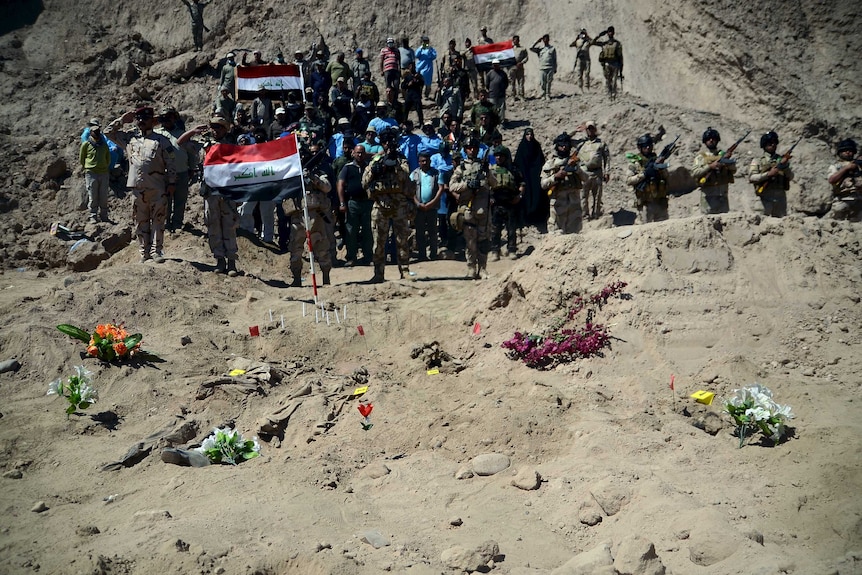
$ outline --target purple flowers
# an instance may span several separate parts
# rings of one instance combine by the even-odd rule
[[[579,296],[575,300],[564,321],[548,330],[548,334],[525,334],[517,331],[512,338],[502,343],[502,348],[509,350],[510,359],[519,359],[531,367],[539,369],[548,369],[558,364],[570,362],[580,358],[602,355],[603,350],[610,347],[610,337],[606,327],[600,324],[593,323],[592,319],[596,311],[601,310],[610,298],[619,295],[627,285],[625,282],[613,282],[599,292],[585,299]],[[571,322],[584,308],[588,308],[588,316],[582,328],[564,328],[565,324]]]

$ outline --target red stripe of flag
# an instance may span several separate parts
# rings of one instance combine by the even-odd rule
[[[236,66],[236,74],[237,78],[255,79],[272,77],[285,76],[300,77],[301,73],[299,67],[294,64],[282,64],[278,65],[268,64],[270,65],[250,66]]]
[[[250,162],[263,162],[276,160],[297,154],[296,136],[292,135],[281,139],[250,146],[242,146],[226,144],[219,144],[212,146],[207,150],[204,165],[235,164]]]

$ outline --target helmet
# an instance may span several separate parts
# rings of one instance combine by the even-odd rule
[[[647,133],[639,137],[636,142],[638,148],[646,147],[654,145],[654,141],[651,135]]]
[[[840,141],[837,145],[836,150],[839,154],[845,151],[851,151],[855,154],[858,150],[857,143],[852,139],[847,139]]]
[[[554,140],[554,146],[571,146],[571,138],[566,131],[557,136]]]
[[[393,144],[396,140],[396,135],[394,131],[390,129],[385,129],[379,134],[378,139],[381,145]]]
[[[707,140],[712,139],[716,140],[716,142],[720,142],[721,139],[718,131],[711,127],[708,127],[704,132],[702,138],[702,143],[706,143]]]
[[[480,147],[480,142],[478,138],[474,137],[470,137],[464,142],[463,146],[465,149],[468,148],[474,148],[479,149]]]
[[[779,140],[777,133],[773,131],[765,132],[761,137],[760,142],[760,148],[765,148],[769,144],[778,144]]]

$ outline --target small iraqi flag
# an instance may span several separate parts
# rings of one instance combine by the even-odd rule
[[[493,60],[499,60],[500,67],[510,67],[515,65],[515,54],[512,40],[488,44],[481,44],[473,47],[474,59],[477,68],[481,71],[487,71],[491,69]]]
[[[252,100],[257,97],[261,89],[266,90],[268,96],[284,99],[286,91],[293,90],[304,91],[304,82],[300,67],[294,64],[272,65],[274,64],[255,66],[236,66],[236,100]]]
[[[237,202],[254,201],[279,201],[302,196],[302,167],[295,134],[274,141],[246,146],[223,144],[216,144],[207,149],[204,164],[204,181],[212,194],[224,197]]]

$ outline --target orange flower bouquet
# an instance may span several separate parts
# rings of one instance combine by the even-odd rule
[[[87,355],[106,361],[122,360],[129,359],[141,352],[140,347],[142,334],[130,334],[124,329],[123,324],[101,324],[96,326],[95,331],[91,334],[77,327],[67,324],[57,325],[58,330],[87,344]]]

